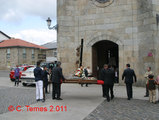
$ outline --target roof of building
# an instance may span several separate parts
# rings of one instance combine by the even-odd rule
[[[11,47],[26,47],[33,48],[44,49],[48,49],[46,47],[40,46],[26,41],[19,39],[10,39],[8,40],[4,40],[0,42],[0,48]]]
[[[47,43],[41,46],[48,48],[49,49],[57,49],[57,42],[51,42]]]
[[[0,33],[7,37],[9,39],[10,39],[12,38],[3,32],[1,30]]]

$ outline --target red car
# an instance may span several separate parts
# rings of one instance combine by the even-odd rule
[[[21,79],[22,72],[27,70],[28,68],[33,67],[35,66],[32,65],[28,65],[30,66],[21,66],[19,67],[20,71],[20,77]],[[15,81],[14,73],[14,69],[17,67],[12,67],[14,68],[11,68],[10,73],[9,77],[10,75],[10,80],[13,81]]]

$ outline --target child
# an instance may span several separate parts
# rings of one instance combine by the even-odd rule
[[[20,71],[18,64],[14,70],[15,81],[15,85],[16,87],[16,83],[18,88],[19,83],[20,73]]]
[[[149,97],[150,102],[156,104],[156,81],[154,80],[154,76],[153,75],[149,75],[148,78],[149,78],[148,83]]]

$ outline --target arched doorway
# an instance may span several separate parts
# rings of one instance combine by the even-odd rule
[[[94,70],[92,70],[94,77],[95,75],[98,79],[99,77],[99,72],[103,67],[104,64],[109,64],[117,68],[119,68],[119,48],[118,44],[115,43],[107,40],[102,40],[104,41],[100,41],[96,43],[92,46],[92,69]]]

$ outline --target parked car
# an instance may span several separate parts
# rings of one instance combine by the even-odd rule
[[[30,67],[32,68],[28,68],[27,70],[23,72],[21,76],[22,84],[24,86],[30,85],[34,85],[35,83],[34,71],[35,67]]]
[[[21,66],[19,67],[20,71],[20,77],[21,79],[22,72],[26,71],[28,68],[34,67],[34,65],[29,65],[27,66]],[[17,67],[13,67],[10,69],[10,73],[9,76],[11,81],[15,81],[14,73],[14,69]]]

